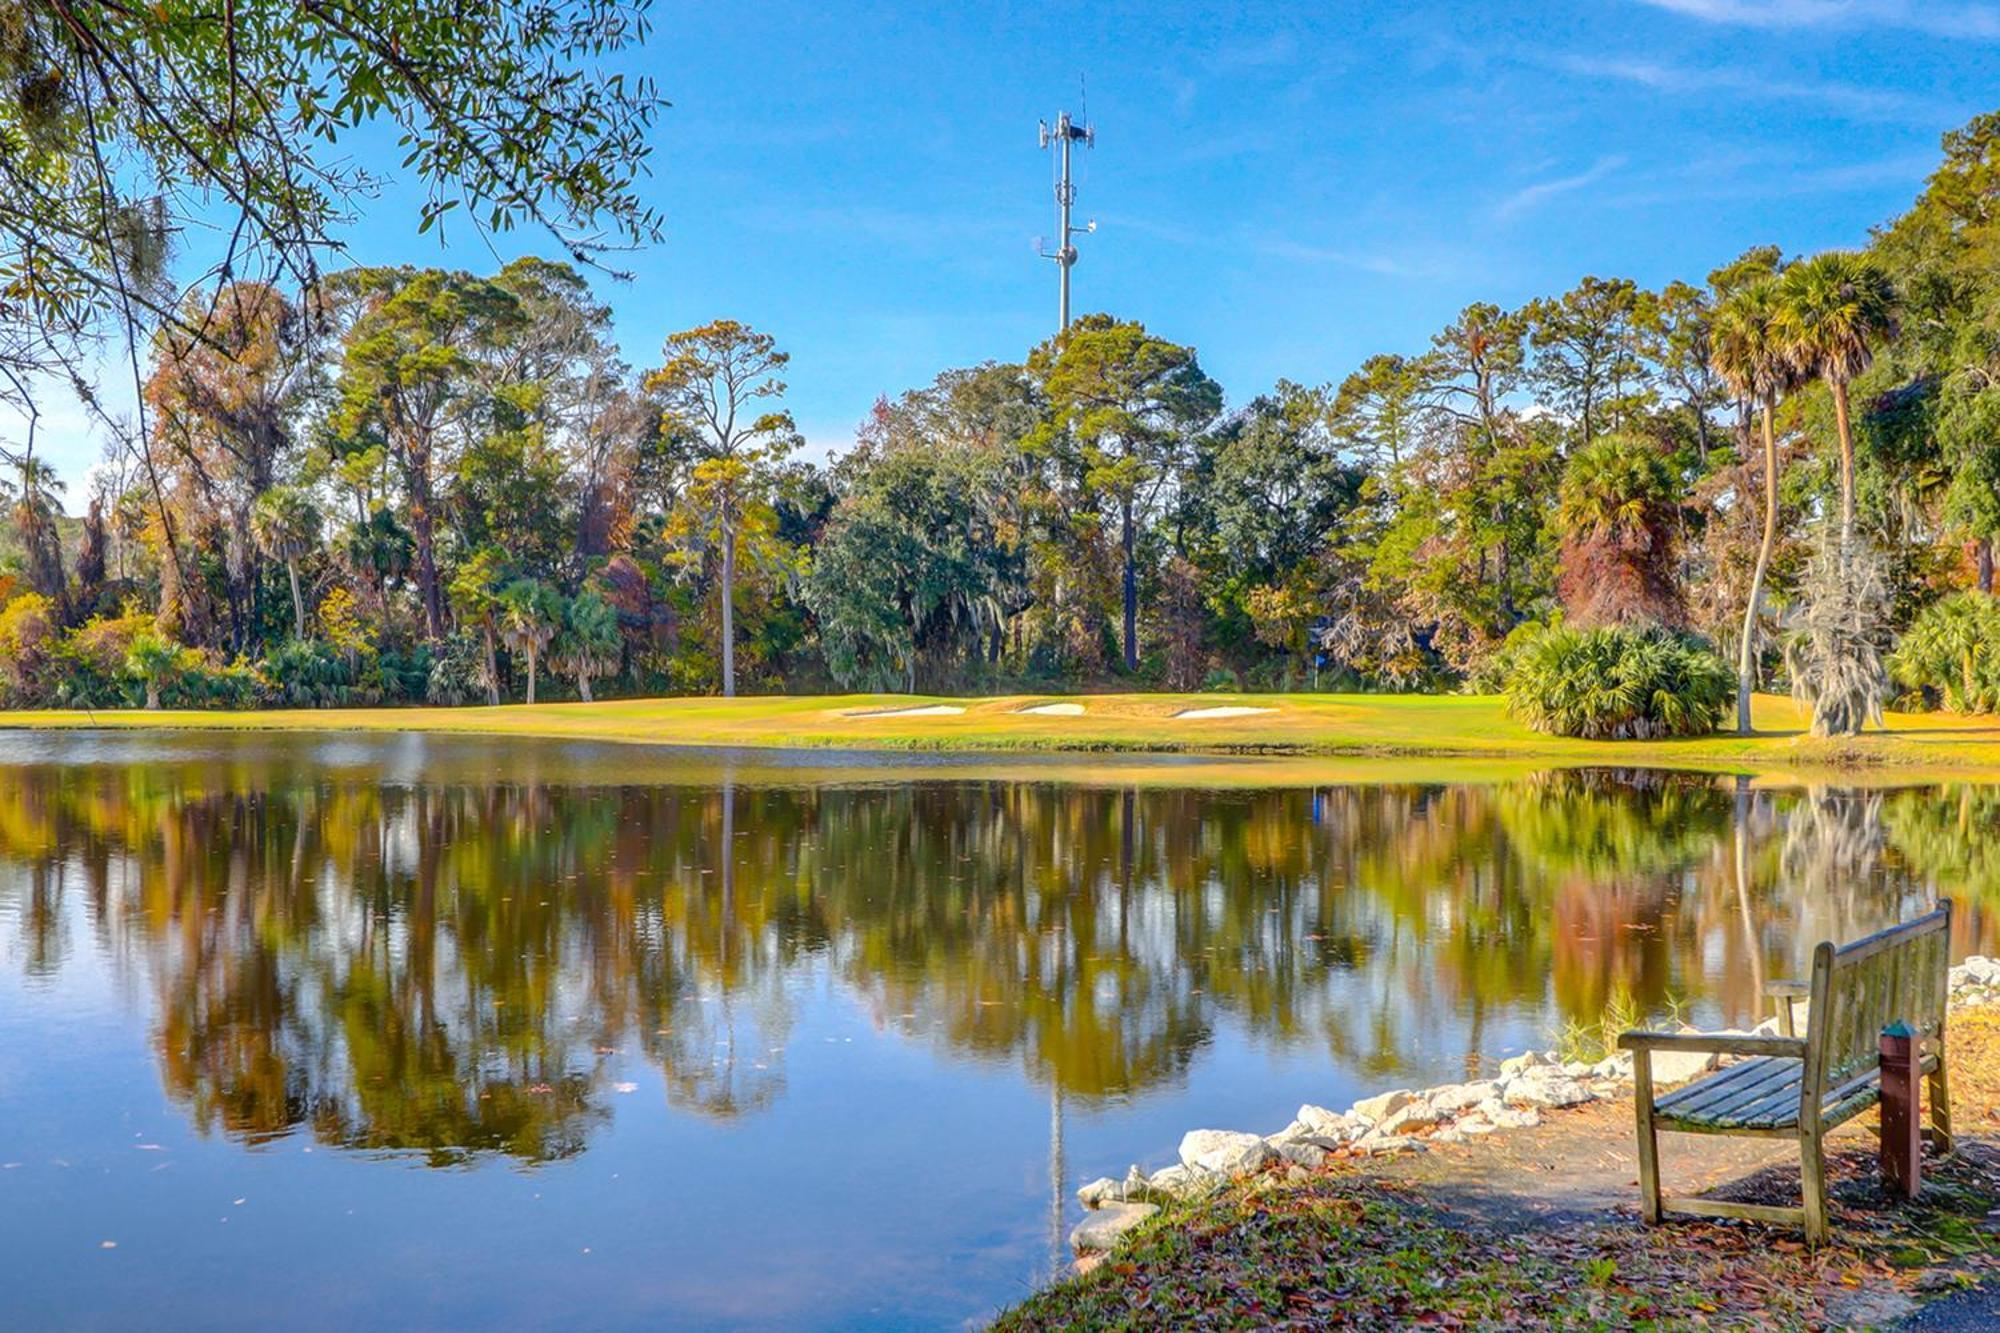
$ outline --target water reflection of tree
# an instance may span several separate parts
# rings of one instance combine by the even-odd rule
[[[809,971],[836,976],[889,1024],[961,1058],[1014,1061],[1051,1089],[1052,1135],[1060,1135],[1063,1097],[1110,1097],[1177,1079],[1220,1030],[1258,1042],[1317,1045],[1346,1065],[1393,1078],[1416,1050],[1459,1050],[1476,1065],[1493,1024],[1593,1019],[1615,997],[1656,1010],[1671,994],[1710,1003],[1733,1022],[1755,1017],[1762,978],[1790,970],[1815,938],[1857,935],[1928,899],[1934,885],[1986,888],[2000,871],[1993,792],[1770,793],[1722,779],[1574,772],[1487,786],[1382,785],[1245,792],[1125,791],[995,781],[800,788],[580,787],[521,780],[435,786],[381,781],[366,765],[334,772],[278,754],[261,760],[13,769],[0,782],[0,921],[31,974],[61,970],[72,930],[91,931],[155,996],[163,1081],[199,1124],[251,1139],[307,1126],[324,1140],[361,1149],[414,1151],[440,1164],[491,1151],[534,1162],[578,1152],[600,1119],[610,1055],[635,1050],[660,1068],[670,1103],[721,1118],[752,1113],[783,1094],[794,988]]]

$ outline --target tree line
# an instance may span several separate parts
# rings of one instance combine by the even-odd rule
[[[32,452],[15,459],[0,627],[0,699],[18,705],[466,702],[740,690],[1175,688],[1488,689],[1523,626],[1645,624],[1705,637],[1738,662],[1740,681],[1801,687],[1837,731],[1880,711],[1892,638],[1930,604],[1966,588],[1990,595],[2000,512],[2000,320],[1995,113],[1945,136],[1942,162],[1910,209],[1877,229],[1864,249],[1789,259],[1770,245],[1658,290],[1598,276],[1514,309],[1475,302],[1419,349],[1383,353],[1318,387],[1283,381],[1231,408],[1192,348],[1128,319],[1092,314],[1016,361],[957,368],[875,405],[847,451],[813,463],[785,406],[787,355],[774,335],[726,319],[675,334],[641,367],[625,360],[586,278],[570,264],[523,258],[488,276],[412,266],[351,269],[299,286],[237,279],[194,292],[152,337],[139,419],[99,472],[80,522],[64,517],[59,481]]]

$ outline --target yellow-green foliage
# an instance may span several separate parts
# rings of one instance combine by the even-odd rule
[[[1947,710],[1958,713],[1992,712],[2000,708],[2000,598],[1969,590],[1943,599],[1922,611],[1898,645],[1888,664],[1894,679],[1905,688],[1936,699]]]

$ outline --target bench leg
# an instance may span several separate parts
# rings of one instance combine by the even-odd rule
[[[1800,1139],[1802,1199],[1807,1243],[1815,1248],[1828,1240],[1827,1198],[1824,1154],[1818,1126],[1802,1126]]]
[[[1654,1104],[1649,1050],[1641,1049],[1634,1052],[1634,1089],[1641,1212],[1645,1224],[1659,1224],[1662,1216],[1662,1197],[1660,1184],[1657,1131],[1653,1115]]]
[[[1940,1158],[1950,1155],[1955,1149],[1955,1140],[1952,1133],[1949,1093],[1945,1062],[1940,1044],[1936,1066],[1926,1077],[1929,1106],[1929,1117],[1934,1148]]]

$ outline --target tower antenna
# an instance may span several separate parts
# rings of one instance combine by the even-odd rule
[[[1095,231],[1094,219],[1079,229],[1072,224],[1072,207],[1077,193],[1072,178],[1072,148],[1077,142],[1088,148],[1094,145],[1094,128],[1087,124],[1077,124],[1065,110],[1058,114],[1053,129],[1047,121],[1040,122],[1039,142],[1042,149],[1056,147],[1059,152],[1059,179],[1055,189],[1058,213],[1057,245],[1053,252],[1043,247],[1039,254],[1056,263],[1059,273],[1059,332],[1066,330],[1071,321],[1070,272],[1079,257],[1071,238],[1079,230],[1087,234]]]

